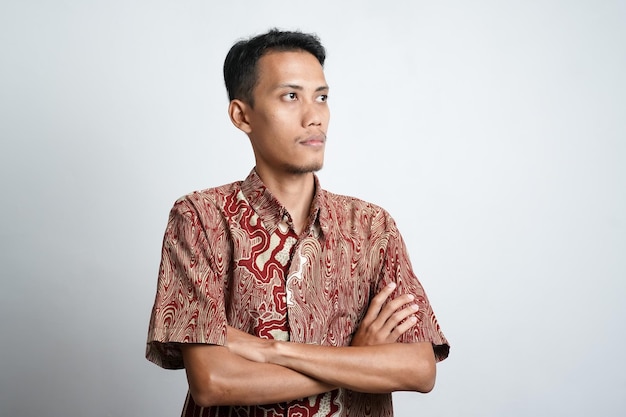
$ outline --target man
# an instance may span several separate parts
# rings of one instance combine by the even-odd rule
[[[246,180],[190,194],[178,200],[172,209],[165,234],[157,293],[150,324],[146,358],[167,369],[185,368],[190,387],[182,416],[392,416],[391,392],[398,390],[431,391],[435,380],[435,362],[446,358],[449,349],[422,287],[412,271],[404,243],[390,215],[378,206],[350,197],[336,195],[322,189],[314,172],[322,168],[329,114],[327,101],[329,88],[324,77],[325,50],[314,35],[274,30],[234,45],[225,59],[224,76],[230,99],[229,114],[233,124],[248,136],[254,151],[256,165]]]

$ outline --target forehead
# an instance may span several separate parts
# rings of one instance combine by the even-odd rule
[[[271,51],[263,55],[258,62],[258,84],[292,83],[296,82],[300,85],[312,83],[315,84],[325,84],[325,80],[323,68],[315,56],[306,51],[297,50],[295,51]],[[316,88],[320,85],[315,85]]]

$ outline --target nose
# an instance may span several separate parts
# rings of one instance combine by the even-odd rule
[[[321,126],[327,117],[328,110],[326,106],[320,103],[316,102],[306,104],[303,110],[302,121],[303,127],[317,126]]]

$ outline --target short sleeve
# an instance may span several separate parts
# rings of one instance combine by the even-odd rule
[[[170,213],[164,239],[155,300],[150,319],[146,352],[147,359],[166,369],[179,369],[184,367],[179,343],[198,343],[224,345],[226,340],[226,319],[225,314],[223,280],[216,271],[213,254],[221,248],[212,248],[208,236],[207,227],[213,235],[223,235],[220,218],[214,206],[207,202],[193,201],[188,196],[176,202]]]
[[[399,342],[408,343],[429,341],[432,343],[437,361],[445,360],[449,353],[449,344],[441,330],[434,312],[423,287],[413,271],[404,241],[393,219],[387,218],[387,242],[378,290],[392,281],[397,284],[396,295],[405,294],[413,294],[419,309],[415,315],[418,319],[416,325],[400,337]]]

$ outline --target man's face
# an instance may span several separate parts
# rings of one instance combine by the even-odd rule
[[[253,91],[254,107],[246,109],[249,129],[248,134],[254,150],[258,172],[272,172],[279,175],[313,172],[322,169],[327,129],[329,118],[329,109],[327,103],[328,88],[321,65],[312,54],[302,51],[276,52],[272,51],[261,57],[257,65],[258,79]]]

